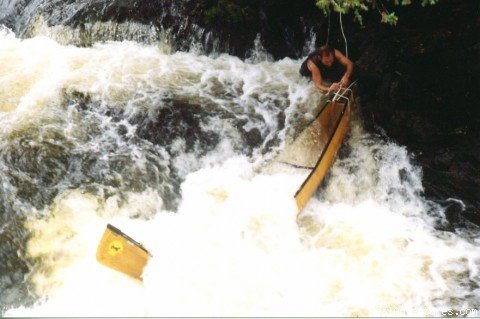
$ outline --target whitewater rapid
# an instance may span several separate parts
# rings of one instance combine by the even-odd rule
[[[384,138],[365,132],[358,114],[354,114],[346,143],[326,182],[297,218],[293,195],[300,175],[287,170],[266,174],[260,169],[316,115],[322,97],[298,73],[299,61],[288,59],[274,61],[260,48],[246,61],[225,54],[207,55],[197,52],[171,52],[168,43],[105,42],[82,48],[41,35],[22,40],[6,29],[0,30],[0,68],[1,178],[3,185],[4,232],[18,237],[19,260],[10,255],[12,267],[4,260],[6,272],[1,276],[6,288],[0,306],[5,316],[439,316],[442,311],[479,308],[480,294],[480,236],[468,231],[445,232],[435,227],[446,223],[442,207],[422,197],[422,171],[413,164],[407,149]],[[145,268],[143,284],[100,265],[95,261],[95,250],[108,222],[143,244],[154,256]],[[27,266],[23,279],[15,273],[15,262]],[[28,297],[15,288],[17,284],[30,286]]]

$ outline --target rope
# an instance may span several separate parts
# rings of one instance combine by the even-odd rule
[[[348,91],[352,92],[351,87],[358,81],[356,80],[350,84],[339,96],[339,94],[342,89],[341,87],[335,94],[334,99],[333,97],[332,101],[335,102],[341,98],[347,98],[344,96]]]
[[[342,14],[340,11],[339,15],[340,19],[340,23],[341,29],[345,44],[345,49],[347,59],[348,57],[348,46],[347,39],[344,32],[343,27],[342,18]]]

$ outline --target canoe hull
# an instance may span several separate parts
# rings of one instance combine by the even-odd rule
[[[98,262],[112,269],[116,270],[141,281],[143,270],[147,263],[151,255],[143,246],[113,226],[108,224],[97,249],[96,258]]]
[[[341,146],[347,130],[350,118],[350,105],[354,99],[351,93],[349,99],[345,98],[338,102],[328,101],[315,120],[311,125],[321,128],[312,134],[317,134],[316,139],[318,142],[324,144],[322,151],[314,167],[308,176],[294,195],[298,210],[298,212],[302,211],[306,204],[317,189],[335,160],[337,152]]]

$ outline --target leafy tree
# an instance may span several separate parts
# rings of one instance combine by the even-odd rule
[[[381,0],[316,0],[316,5],[327,14],[333,10],[333,11],[341,13],[346,13],[353,11],[356,20],[361,24],[362,22],[362,11],[366,11],[370,8],[378,10],[378,11],[381,16],[381,21],[393,25],[397,24],[398,18],[394,12],[389,12],[389,11]],[[388,3],[392,3],[395,5],[410,5],[413,0],[384,0]],[[421,6],[432,5],[438,2],[440,0],[421,0]]]

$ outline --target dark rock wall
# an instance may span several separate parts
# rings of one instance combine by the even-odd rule
[[[367,70],[369,78],[362,92],[365,119],[372,128],[376,126],[382,127],[390,138],[394,138],[414,152],[416,160],[424,168],[424,184],[427,196],[441,201],[450,197],[462,199],[468,206],[464,209],[455,209],[458,223],[464,223],[463,217],[480,225],[480,82],[479,78],[480,38],[480,1],[456,1],[442,0],[435,6],[423,8],[419,6],[401,8],[398,13],[400,18],[399,24],[395,27],[367,25],[364,29],[352,27],[352,44],[358,52],[357,64]],[[372,39],[368,40],[368,34],[372,35]]]

